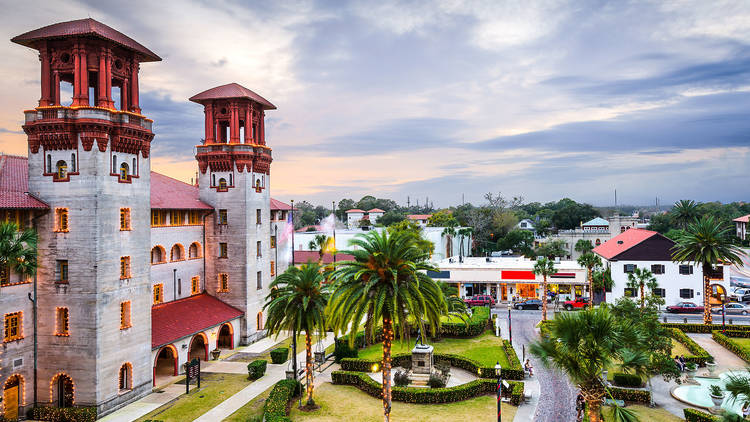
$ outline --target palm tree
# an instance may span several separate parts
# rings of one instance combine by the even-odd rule
[[[628,278],[627,287],[630,289],[638,289],[640,292],[640,307],[643,308],[645,299],[645,287],[649,287],[651,291],[658,287],[657,281],[650,270],[646,268],[636,268],[633,272],[628,274]]]
[[[583,267],[587,268],[587,277],[589,288],[589,306],[593,308],[593,295],[594,291],[593,289],[594,285],[593,280],[593,270],[594,268],[602,266],[602,262],[599,256],[595,254],[589,250],[581,255],[577,260],[578,264]],[[589,246],[591,241],[588,241]],[[576,247],[578,250],[578,243]]]
[[[750,377],[739,374],[730,374],[727,379],[725,385],[725,390],[729,393],[729,397],[733,402],[740,400],[743,406],[750,405]],[[725,421],[734,420],[740,421],[745,420],[732,413],[728,413],[724,415]]]
[[[698,204],[692,200],[679,200],[674,205],[671,211],[674,220],[678,226],[684,229],[690,224],[694,222],[699,217]]]
[[[33,229],[19,230],[19,226],[13,222],[2,222],[0,225],[0,273],[4,274],[0,279],[0,283],[4,283],[10,280],[11,272],[17,273],[23,278],[30,277],[36,273],[37,265],[37,234]]]
[[[453,315],[457,316],[463,320],[465,316],[468,315],[466,303],[458,295],[458,289],[452,285],[441,281],[437,281],[443,295],[446,305],[446,315]]]
[[[682,235],[678,239],[673,248],[672,259],[684,263],[701,264],[704,292],[704,323],[709,325],[712,321],[709,298],[712,294],[709,277],[714,265],[721,263],[741,265],[740,248],[732,243],[730,236],[731,229],[712,216],[704,216],[702,219],[690,224]]]
[[[554,261],[544,257],[537,259],[537,260],[534,266],[533,271],[535,275],[543,275],[543,286],[542,309],[542,320],[545,321],[547,320],[547,277],[551,275],[556,273],[556,269],[554,265]]]
[[[464,240],[465,238],[469,238],[472,236],[473,232],[473,228],[469,227],[463,227],[465,228],[460,228],[457,232],[458,235],[460,240],[460,245],[459,256],[463,256],[463,250]]]
[[[353,346],[354,336],[364,316],[371,310],[371,320],[382,322],[383,338],[383,358],[382,367],[384,420],[390,421],[391,401],[391,348],[395,332],[402,339],[408,336],[407,324],[415,324],[421,331],[428,325],[433,336],[439,331],[440,317],[448,310],[440,286],[426,274],[426,270],[435,270],[434,266],[427,262],[428,255],[416,245],[414,238],[407,233],[397,232],[390,234],[385,230],[380,233],[374,231],[358,235],[349,243],[357,249],[344,252],[353,255],[354,260],[339,263],[330,276],[334,281],[334,291],[331,297],[327,313],[332,327],[337,332],[349,331],[349,341]]]
[[[447,226],[449,227],[445,227],[441,233],[441,237],[446,237],[447,239],[447,249],[448,255],[452,255],[453,254],[452,249],[453,251],[452,244],[452,240],[457,234],[457,232],[454,226]],[[446,256],[446,258],[450,258],[450,256]]]
[[[621,366],[624,372],[628,373],[632,373],[640,377],[642,381],[646,377],[648,384],[648,389],[650,393],[650,406],[653,407],[653,398],[651,378],[651,362],[649,356],[645,351],[626,348],[621,353],[622,362]]]
[[[313,395],[313,377],[312,336],[316,333],[322,337],[325,327],[325,309],[328,301],[329,293],[323,283],[325,279],[319,264],[309,263],[303,265],[299,268],[292,266],[270,283],[271,292],[267,297],[263,308],[268,314],[266,328],[270,334],[278,334],[284,331],[292,331],[296,333],[305,330],[306,363],[307,405],[314,406]]]
[[[315,250],[317,249],[319,253],[319,257],[318,264],[321,264],[324,256],[325,250],[328,246],[330,239],[327,235],[322,234],[314,235],[314,238],[309,242],[308,246],[310,250]]]
[[[622,331],[614,315],[605,307],[585,309],[579,312],[558,314],[548,325],[548,334],[530,345],[530,352],[540,359],[543,365],[549,368],[554,368],[566,373],[569,378],[580,390],[588,405],[588,417],[591,422],[600,422],[600,408],[606,392],[602,379],[602,370],[609,368],[620,356],[622,345]]]
[[[579,239],[576,243],[574,247],[574,249],[578,252],[583,254],[589,252],[593,251],[593,245],[591,241],[586,239]]]

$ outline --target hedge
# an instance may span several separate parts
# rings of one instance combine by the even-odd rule
[[[281,364],[287,361],[289,352],[289,348],[285,348],[281,347],[283,348],[278,348],[271,350],[270,354],[271,360],[273,364]]]
[[[684,414],[686,422],[717,422],[721,420],[721,417],[716,416],[690,408],[684,408]]]
[[[493,379],[479,379],[454,387],[440,388],[392,387],[392,400],[401,402],[421,404],[448,403],[470,399],[486,394],[495,393],[497,388],[497,381]],[[382,399],[382,384],[374,380],[366,373],[350,371],[333,371],[332,376],[332,384],[345,385],[352,385],[375,398]],[[518,406],[522,400],[524,388],[524,382],[508,381],[510,392],[503,385],[503,393],[511,395],[510,404]]]
[[[745,347],[735,342],[728,336],[722,333],[721,331],[716,330],[712,332],[712,337],[715,341],[723,346],[744,360],[750,362],[750,348]]]
[[[267,365],[267,360],[255,360],[247,365],[249,379],[256,380],[262,377],[265,373]]]
[[[632,389],[612,387],[608,387],[609,392],[614,399],[619,400],[642,403],[650,403],[651,393],[646,390]]]
[[[694,355],[685,356],[685,360],[688,362],[694,363],[701,367],[704,366],[707,361],[712,361],[715,359],[709,353],[690,338],[681,330],[676,328],[669,328],[670,336],[682,344]]]
[[[736,338],[750,338],[750,330],[741,330],[729,329],[727,330],[716,330],[729,337]]]
[[[676,328],[684,332],[693,333],[703,333],[708,334],[715,330],[721,329],[724,327],[720,324],[695,324],[673,323],[662,323],[662,326],[669,328]],[[750,331],[750,325],[728,325],[725,327],[731,327],[731,330],[746,331]]]
[[[643,381],[640,376],[634,374],[630,374],[618,372],[613,374],[613,381],[615,385],[622,387],[640,387],[643,385]]]
[[[264,417],[267,422],[274,421],[280,422],[290,420],[287,417],[287,408],[291,399],[301,392],[301,383],[295,380],[281,380],[275,384],[264,404]]]
[[[97,418],[96,407],[73,407],[61,408],[49,406],[42,406],[40,407],[35,407],[29,412],[32,419],[41,421],[64,422],[94,422]]]

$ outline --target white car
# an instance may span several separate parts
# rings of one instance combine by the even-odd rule
[[[729,299],[735,301],[742,302],[746,301],[750,301],[750,289],[742,288],[738,288],[733,291],[733,292],[729,294]]]

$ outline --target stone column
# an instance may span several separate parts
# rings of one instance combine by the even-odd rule
[[[131,93],[130,97],[131,107],[131,111],[135,113],[141,113],[141,109],[139,106],[139,81],[138,83],[139,64],[137,58],[134,58],[132,63],[131,84]]]
[[[106,89],[107,84],[106,81],[106,50],[102,47],[99,53],[99,59],[98,82],[98,98],[96,103],[98,107],[106,107],[107,100]]]
[[[106,90],[107,108],[114,108],[114,104],[112,98],[112,59],[113,59],[111,50],[107,49],[106,60]]]
[[[80,104],[80,86],[81,82],[80,77],[80,57],[78,47],[78,43],[76,43],[73,48],[72,53],[74,61],[74,72],[73,93],[73,97],[72,106],[76,106]]]
[[[41,48],[39,57],[41,64],[41,97],[39,101],[39,106],[49,106],[51,98],[50,91],[51,84],[50,77],[51,76],[50,69],[50,58],[46,47],[42,49]]]
[[[251,105],[252,104],[248,103],[245,109],[245,113],[244,126],[245,130],[244,135],[244,143],[247,144],[253,143],[251,137],[252,139],[252,130],[251,115],[252,117],[251,110]]]
[[[54,99],[53,101],[55,106],[60,106],[60,78],[59,73],[56,69],[53,73],[54,89]]]
[[[214,116],[213,115],[213,105],[210,103],[206,104],[204,109],[205,121],[205,144],[213,143],[214,139],[213,138]]]
[[[128,95],[128,80],[129,79],[125,78],[122,83],[121,94],[121,101],[120,110],[124,111],[128,111],[129,110],[128,101],[129,96]]]
[[[265,131],[264,127],[265,113],[263,109],[261,109],[259,113],[259,137],[258,144],[263,145],[265,145]]]
[[[229,143],[239,143],[239,114],[238,105],[234,102],[230,104],[230,138]]]
[[[81,105],[87,106],[90,105],[89,100],[88,66],[87,61],[87,52],[85,46],[82,46],[79,51],[80,59],[80,95],[81,99],[80,101]]]

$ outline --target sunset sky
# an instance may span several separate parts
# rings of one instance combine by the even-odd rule
[[[481,204],[483,193],[490,191],[522,196],[528,201],[548,201],[566,197],[599,205],[611,205],[615,188],[622,204],[666,203],[681,199],[733,201],[750,200],[750,1],[639,1],[635,2],[559,1],[446,1],[442,2],[344,1],[157,1],[92,1],[0,1],[0,151],[27,155],[26,139],[21,129],[23,110],[36,106],[40,96],[37,52],[9,41],[13,36],[56,22],[91,17],[127,34],[162,57],[163,61],[141,65],[140,83],[142,112],[155,121],[151,169],[188,181],[195,174],[194,147],[203,136],[203,111],[186,98],[213,86],[236,82],[262,95],[279,108],[266,113],[267,143],[273,148],[272,197],[324,204],[346,197],[357,199],[368,193],[400,202],[428,197],[439,207],[467,201]]]

